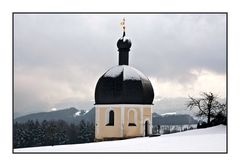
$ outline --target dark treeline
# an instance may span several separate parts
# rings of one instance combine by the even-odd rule
[[[46,121],[46,120],[41,123],[37,121],[29,121],[25,123],[19,123],[15,122],[14,124],[13,131],[13,144],[14,148],[20,148],[27,147],[56,145],[69,144],[86,143],[95,141],[94,140],[95,134],[95,128],[94,124],[86,123],[84,122],[86,121],[80,121],[78,125],[73,124],[69,124],[64,121],[61,120],[57,121]]]

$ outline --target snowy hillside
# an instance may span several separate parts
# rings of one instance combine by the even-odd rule
[[[157,137],[146,137],[136,138],[124,140],[114,141],[109,141],[92,143],[69,145],[51,146],[43,147],[27,148],[19,149],[15,149],[14,152],[226,152],[226,126],[220,125],[219,126],[203,129],[192,130],[179,133],[164,135]]]

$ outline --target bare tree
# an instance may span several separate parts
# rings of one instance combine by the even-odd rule
[[[211,119],[211,118],[215,118],[219,113],[219,112],[227,110],[226,109],[225,104],[222,104],[217,101],[217,96],[210,92],[209,93],[203,92],[201,93],[201,98],[196,98],[189,96],[189,100],[187,104],[187,107],[191,110],[196,107],[198,108],[198,112],[197,112],[196,116],[205,117],[207,117],[207,124],[210,125]]]

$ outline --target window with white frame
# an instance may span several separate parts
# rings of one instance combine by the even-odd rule
[[[128,118],[129,116],[128,120],[129,124],[128,122],[128,126],[136,126],[136,112],[133,110],[131,110],[130,109],[129,114]]]
[[[108,122],[107,126],[114,126],[114,112],[115,111],[111,110],[110,109],[108,118]]]

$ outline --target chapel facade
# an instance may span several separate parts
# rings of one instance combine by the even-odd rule
[[[104,73],[99,79],[96,86],[95,91],[95,138],[97,141],[104,140],[109,140],[120,139],[143,136],[149,136],[152,132],[152,117],[153,105],[154,93],[152,85],[149,79],[142,73],[138,70],[130,66],[129,65],[129,52],[132,44],[129,38],[126,37],[125,28],[125,24],[123,27],[123,36],[117,41],[117,45],[119,53],[119,64],[111,68]]]

